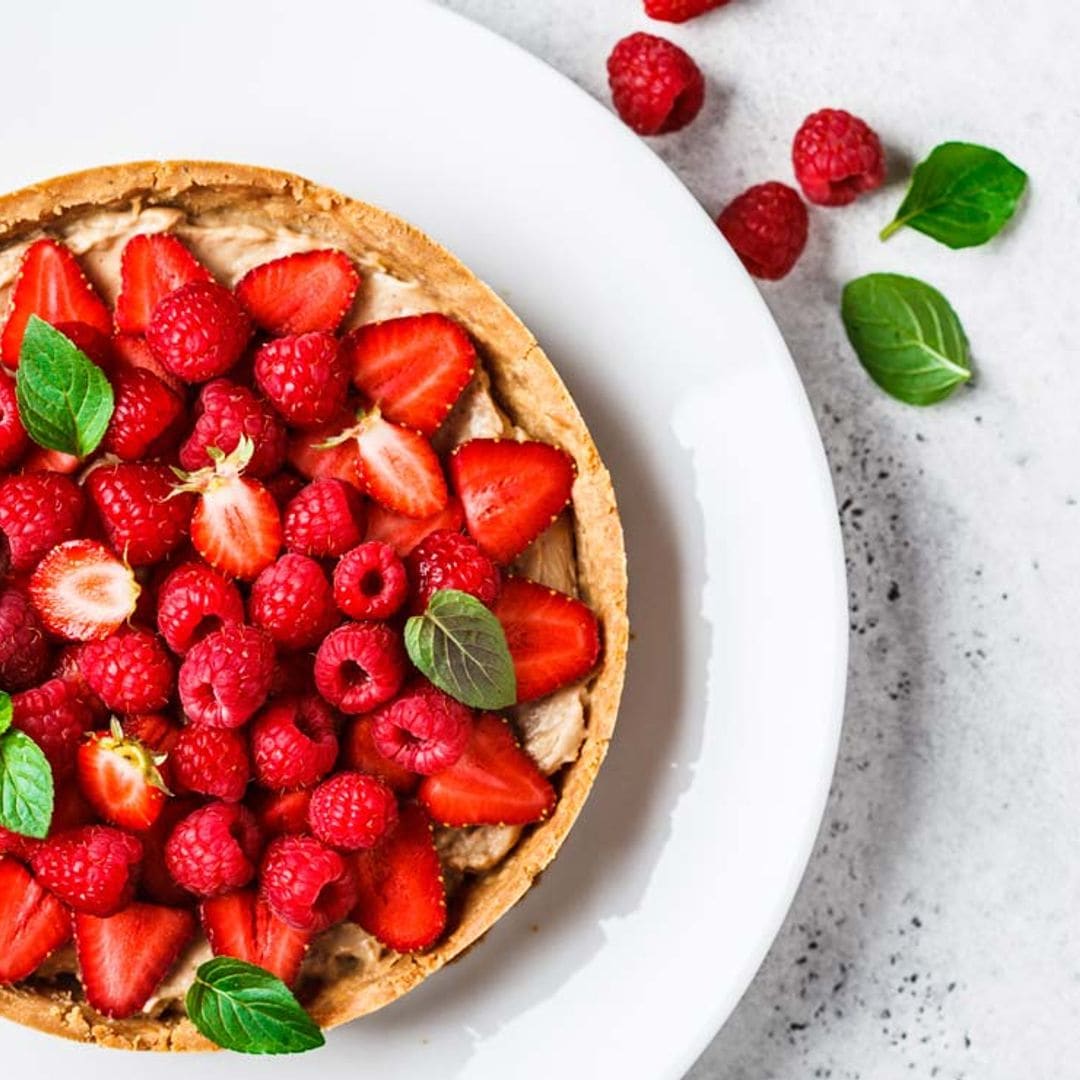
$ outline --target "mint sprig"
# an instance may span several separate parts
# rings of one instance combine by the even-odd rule
[[[0,690],[0,826],[20,835],[41,839],[47,835],[52,820],[54,793],[52,770],[44,754],[34,741],[22,731],[12,728],[12,707],[9,695]]]
[[[411,660],[432,683],[457,700],[471,707],[483,709],[500,709],[515,704],[517,691],[514,669],[504,631],[497,618],[475,597],[457,590],[445,589],[433,593],[424,614],[409,618],[405,628],[405,645]]]
[[[189,1017],[203,1035],[223,1048],[246,1054],[288,1054],[304,1052],[324,1045],[325,1039],[319,1027],[302,1008],[284,982],[260,967],[226,956],[220,956],[203,963],[197,970],[194,982],[188,991],[185,1003]]]
[[[26,431],[34,441],[43,447],[84,458],[95,450],[104,436],[114,407],[113,390],[103,371],[97,366],[63,334],[35,315],[30,317],[25,330],[16,377],[16,395],[19,414]]]

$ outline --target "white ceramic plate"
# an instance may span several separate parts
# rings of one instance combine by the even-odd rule
[[[434,234],[498,289],[531,326],[568,382],[614,474],[629,544],[634,635],[627,688],[615,743],[584,815],[542,883],[470,955],[385,1012],[332,1034],[322,1054],[300,1059],[156,1059],[154,1078],[320,1077],[407,1076],[411,1078],[679,1077],[733,1008],[781,923],[809,855],[831,776],[842,710],[846,645],[844,573],[833,497],[822,449],[789,355],[756,290],[698,205],[646,146],[572,84],[507,42],[421,0],[234,4],[211,0],[139,5],[79,2],[8,6],[0,81],[0,190],[94,164],[155,157],[197,157],[258,162],[299,172],[394,210]],[[141,1080],[147,1061],[82,1048],[4,1024],[0,1032],[5,1074]]]

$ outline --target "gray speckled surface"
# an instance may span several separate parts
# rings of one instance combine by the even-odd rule
[[[790,178],[789,139],[805,113],[827,104],[847,107],[871,121],[888,145],[894,180],[885,190],[849,209],[812,210],[811,241],[795,273],[762,289],[791,347],[823,432],[841,508],[850,575],[852,646],[848,710],[837,775],[816,850],[788,922],[740,1007],[691,1072],[693,1080],[828,1077],[843,1080],[912,1076],[993,1080],[1080,1076],[1080,858],[1080,673],[1074,655],[1080,592],[1080,359],[1073,322],[1080,306],[1075,257],[1080,250],[1080,8],[1060,0],[1019,7],[1001,0],[913,0],[901,5],[848,0],[742,0],[682,28],[648,23],[635,0],[450,0],[448,5],[517,41],[607,101],[603,59],[618,36],[645,27],[678,40],[697,58],[710,80],[707,108],[691,128],[652,143],[712,212],[752,181]],[[978,379],[948,403],[923,412],[895,403],[871,386],[847,347],[837,314],[840,287],[848,278],[879,268],[914,274],[939,286],[951,298],[971,338]],[[984,142],[1008,153],[1033,176],[1030,198],[1009,230],[986,248],[954,253],[913,232],[881,245],[875,235],[899,200],[905,165],[948,137]]]

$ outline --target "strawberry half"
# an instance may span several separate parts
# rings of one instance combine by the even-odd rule
[[[32,974],[54,950],[65,943],[71,936],[70,916],[63,904],[38,884],[27,869],[13,858],[0,856],[0,984],[16,983]]]
[[[74,937],[80,974],[88,1003],[105,1016],[115,1019],[129,1017],[141,1010],[165,977],[195,932],[196,922],[193,913],[187,910],[136,902],[117,914],[104,918],[81,914],[74,916]]]
[[[450,530],[459,533],[464,525],[464,517],[460,501],[453,497],[449,497],[446,506],[434,515],[421,519],[407,517],[375,504],[368,508],[366,535],[366,541],[378,540],[389,544],[400,557],[406,556],[425,538],[431,533],[438,530]]]
[[[387,758],[377,749],[373,736],[373,719],[370,714],[356,718],[341,744],[341,765],[377,777],[399,795],[410,795],[416,788],[420,777],[397,762]]]
[[[30,579],[29,590],[31,601],[46,628],[54,635],[72,641],[100,640],[110,636],[134,611],[141,590],[131,569],[103,544],[93,540],[72,540],[53,548],[38,565]]]
[[[295,983],[312,934],[292,928],[276,916],[254,890],[241,890],[229,894],[204,900],[200,907],[200,916],[205,933],[215,956],[229,956],[259,966],[275,975],[288,985]]]
[[[140,743],[125,736],[118,721],[113,720],[110,732],[93,732],[79,748],[76,764],[77,781],[85,798],[102,819],[118,826],[138,831],[151,827],[162,812],[168,795],[158,769],[161,759],[157,758]]]
[[[6,367],[13,370],[18,367],[21,347],[26,325],[31,315],[37,315],[48,323],[84,322],[105,335],[111,334],[111,317],[108,309],[85,276],[74,255],[65,245],[49,237],[33,242],[24,253],[12,292],[8,318],[0,338],[0,359]]]
[[[353,862],[359,898],[350,918],[388,947],[399,952],[410,952],[428,947],[438,939],[446,925],[446,896],[440,861],[434,845],[431,824],[423,810],[413,802],[401,805],[398,826],[375,848],[355,855]]]
[[[504,629],[516,676],[518,703],[542,697],[585,676],[594,668],[600,653],[600,638],[598,622],[592,611],[579,600],[527,579],[511,577],[506,579],[492,609]]]
[[[343,341],[342,352],[352,371],[354,384],[379,408],[388,420],[416,429],[428,437],[435,433],[472,377],[476,364],[476,351],[470,338],[461,326],[442,314],[429,313],[402,317],[365,325],[348,335]]]
[[[335,250],[319,250],[288,255],[253,268],[236,284],[235,294],[240,303],[259,326],[275,335],[296,335],[316,331],[334,332],[352,305],[361,278],[346,254]]]
[[[445,771],[423,778],[417,797],[432,819],[448,825],[465,826],[485,824],[522,825],[543,820],[550,814],[556,804],[556,792],[533,760],[519,745],[508,723],[495,714],[481,714],[475,718],[470,739],[462,756]]]
[[[287,451],[287,459],[294,469],[307,479],[339,479],[361,490],[363,485],[358,472],[358,462],[355,440],[344,436],[353,423],[352,417],[347,416],[317,429],[293,433],[289,440]]]
[[[549,526],[570,501],[576,471],[573,458],[560,448],[541,442],[520,442],[498,439],[474,439],[460,445],[450,455],[449,468],[452,484],[462,503],[467,529],[485,553],[498,562],[509,563]]]
[[[121,264],[121,290],[116,302],[115,319],[117,329],[123,333],[144,334],[154,308],[166,295],[191,282],[213,280],[210,273],[176,236],[165,233],[136,235],[129,240],[123,250]]]

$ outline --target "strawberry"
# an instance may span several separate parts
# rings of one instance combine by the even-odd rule
[[[252,807],[261,832],[268,840],[281,835],[292,835],[308,832],[307,815],[312,793],[312,789],[297,789],[283,792],[260,790],[255,794]]]
[[[0,984],[16,983],[32,974],[53,951],[67,941],[71,935],[70,917],[64,905],[39,885],[24,866],[11,857],[0,857]]]
[[[334,332],[351,306],[361,279],[347,255],[336,250],[318,250],[292,254],[255,267],[242,277],[235,287],[236,297],[257,325],[275,335],[303,334],[314,331]]]
[[[427,518],[410,518],[377,505],[372,505],[368,508],[367,525],[365,539],[369,541],[381,541],[389,544],[399,556],[405,557],[429,534],[438,530],[460,531],[464,525],[464,516],[460,501],[455,497],[451,496],[442,510]]]
[[[101,818],[120,827],[138,831],[150,828],[160,815],[167,799],[167,794],[158,769],[159,760],[139,742],[126,738],[119,723],[114,720],[110,732],[94,732],[79,748],[76,767],[78,784],[84,796]]]
[[[168,870],[165,861],[165,846],[175,827],[199,807],[202,801],[194,797],[181,796],[167,800],[159,817],[149,829],[140,832],[139,837],[142,842],[144,854],[138,890],[139,897],[160,904],[182,907],[192,906],[197,902],[194,896],[175,882]]]
[[[117,369],[144,369],[150,371],[176,393],[183,394],[186,387],[185,382],[175,375],[156,358],[144,336],[124,334],[116,334],[112,339],[112,349],[117,358]]]
[[[182,728],[168,716],[162,713],[151,712],[130,715],[125,717],[122,722],[123,731],[125,736],[140,743],[155,754],[164,755],[172,752],[180,736]]]
[[[38,473],[55,473],[69,476],[79,471],[82,461],[77,456],[38,446],[32,446],[27,456],[23,459],[21,468],[22,472],[27,474]]]
[[[84,322],[57,322],[54,328],[68,338],[76,347],[111,379],[117,364],[117,355],[110,336],[94,326]]]
[[[401,806],[398,826],[375,848],[352,855],[358,898],[350,918],[388,947],[399,952],[408,952],[426,948],[438,939],[446,925],[446,896],[440,861],[433,842],[431,824],[423,810],[413,802]]]
[[[289,441],[287,451],[287,460],[303,477],[310,479],[340,479],[361,490],[363,485],[358,472],[358,462],[355,441],[349,437],[341,438],[353,422],[351,417],[344,416],[318,429],[293,433]]]
[[[245,889],[206,899],[200,904],[200,916],[205,933],[215,956],[225,955],[248,962],[271,972],[288,985],[295,983],[312,935],[291,927],[276,916],[254,890]]]
[[[130,568],[118,559],[105,545],[93,540],[72,540],[53,548],[38,565],[31,578],[29,588],[31,601],[47,630],[58,637],[75,641],[98,640],[110,636],[134,611],[141,590]]]
[[[18,368],[23,337],[30,316],[35,315],[52,324],[75,321],[84,322],[106,335],[111,334],[111,319],[108,309],[86,278],[73,253],[60,242],[50,238],[42,238],[31,244],[24,253],[12,291],[8,317],[0,338],[0,361],[10,369]]]
[[[137,235],[131,238],[124,247],[121,264],[121,291],[116,301],[115,320],[118,331],[131,334],[143,334],[147,330],[152,312],[161,299],[182,286],[194,281],[212,281],[211,275],[177,237],[166,233]]]
[[[345,338],[342,349],[356,386],[379,408],[388,420],[417,429],[424,435],[432,436],[444,420],[475,371],[476,351],[467,333],[454,321],[438,312],[391,319],[362,326]]]
[[[498,562],[508,563],[531,543],[569,503],[575,475],[575,462],[565,451],[545,443],[494,439],[474,439],[457,446],[450,456],[449,468],[452,484],[463,506],[467,529],[486,554]]]
[[[415,790],[419,779],[418,775],[380,753],[375,744],[373,736],[373,717],[369,714],[355,719],[342,740],[342,758],[340,766],[361,771],[379,778],[399,795],[409,795]]]
[[[103,442],[103,448],[126,462],[157,454],[168,446],[177,433],[177,426],[182,420],[185,409],[184,399],[150,370],[139,368],[130,369],[125,367],[117,371],[112,378],[115,404]]]
[[[208,450],[214,461],[213,466],[190,473],[179,473],[182,483],[176,490],[197,492],[201,495],[191,519],[191,542],[207,563],[228,576],[250,581],[275,560],[283,541],[280,511],[274,498],[261,482],[242,475],[254,451],[252,440],[245,435],[240,438],[234,451],[226,456],[213,447]]]
[[[30,447],[31,441],[22,423],[17,406],[15,378],[0,369],[0,470],[14,466]]]
[[[505,580],[493,610],[503,627],[514,666],[517,683],[517,701],[523,702],[542,697],[587,675],[596,664],[600,649],[599,627],[594,613],[579,600],[527,579],[511,577]]]
[[[555,806],[556,796],[554,789],[529,755],[520,748],[508,722],[493,714],[481,714],[475,718],[469,742],[460,758],[450,767],[435,775],[423,777],[417,798],[433,819],[448,825],[512,824],[521,825],[544,820]]]
[[[77,959],[87,1001],[97,1011],[113,1019],[123,1019],[140,1011],[160,984],[194,934],[196,927],[195,916],[187,910],[137,902],[117,914],[104,918],[83,914],[74,916],[74,933]]]

